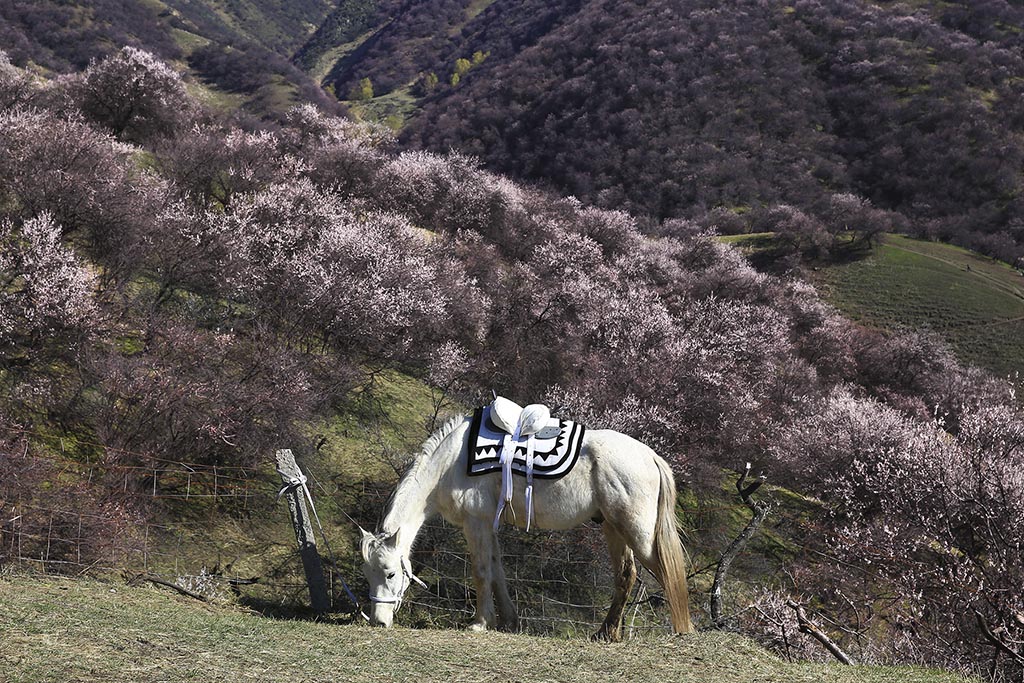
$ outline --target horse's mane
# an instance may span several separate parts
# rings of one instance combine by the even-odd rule
[[[467,417],[463,415],[458,415],[450,418],[439,428],[427,438],[411,461],[409,466],[401,477],[398,485],[392,492],[384,511],[385,516],[392,509],[399,498],[408,493],[410,487],[415,487],[423,473],[434,466],[430,457],[448,436],[466,421]]]
[[[457,415],[450,418],[439,428],[423,443],[413,461],[413,466],[427,456],[433,453],[444,439],[460,425],[466,420],[465,416]]]

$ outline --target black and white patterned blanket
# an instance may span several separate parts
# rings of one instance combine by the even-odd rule
[[[558,419],[558,435],[550,438],[537,438],[535,443],[533,476],[537,478],[556,479],[570,472],[578,460],[585,431],[584,425],[571,421]],[[494,425],[490,418],[490,406],[476,409],[470,429],[468,471],[471,477],[501,470],[500,455],[506,434]],[[515,458],[512,463],[512,472],[522,476],[526,476],[526,438],[516,444]]]

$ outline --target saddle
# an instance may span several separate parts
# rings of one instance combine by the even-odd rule
[[[571,470],[578,456],[584,430],[581,425],[551,417],[549,408],[539,403],[522,407],[510,400],[496,396],[492,403],[476,412],[471,430],[471,444],[468,473],[472,476],[498,470],[502,472],[501,493],[494,522],[495,532],[499,528],[503,512],[513,496],[513,473],[525,476],[526,527],[528,531],[533,520],[533,487],[535,475],[544,478],[558,478]]]
[[[559,419],[551,417],[549,408],[541,404],[531,404],[524,408],[512,401],[500,396],[496,396],[490,405],[489,417],[493,425],[500,431],[514,437],[518,434],[519,438],[535,435],[539,438],[552,438],[558,435],[561,428]]]

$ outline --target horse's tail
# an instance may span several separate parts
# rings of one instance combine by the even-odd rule
[[[667,463],[660,457],[655,454],[655,461],[659,469],[661,480],[654,546],[654,550],[662,584],[669,604],[674,632],[688,633],[693,631],[690,614],[686,567],[687,565],[679,534],[675,510],[677,497],[673,474]]]

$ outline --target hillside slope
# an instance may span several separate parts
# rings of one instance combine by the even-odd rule
[[[442,95],[456,70],[456,59],[470,59],[478,51],[494,64],[507,62],[567,21],[586,4],[583,0],[562,0],[556,3],[537,0],[438,0],[410,2],[379,0],[348,0],[341,3],[300,53],[300,63],[309,64],[328,53],[332,44],[336,46],[355,41],[350,48],[335,56],[326,79],[342,97],[362,78],[370,78],[378,96],[407,87],[425,74],[433,72],[438,78]],[[424,87],[421,81],[417,94],[423,96],[435,93],[435,86]]]
[[[414,144],[440,151],[452,148],[479,156],[492,168],[545,183],[591,202],[659,217],[696,217],[715,206],[748,216],[749,210],[780,203],[796,205],[810,215],[823,216],[831,194],[852,192],[900,215],[892,222],[908,230],[959,242],[1011,261],[1022,253],[1020,160],[1024,157],[1021,108],[1024,65],[1017,49],[1023,17],[1020,8],[1009,3],[887,2],[820,0],[733,1],[729,2],[588,2],[577,10],[562,2],[560,19],[513,53],[495,54],[451,87],[443,79],[406,137]],[[377,73],[369,62],[351,69],[376,81]],[[487,52],[495,32],[471,48]],[[499,18],[495,6],[479,18]],[[422,70],[442,67],[424,63]]]
[[[0,508],[5,509],[1,561],[41,562],[57,571],[85,571],[98,561],[120,569],[141,552],[145,570],[152,527],[179,532],[170,501],[183,499],[242,525],[254,515],[251,490],[269,505],[279,482],[254,479],[277,447],[337,457],[316,476],[329,496],[347,489],[363,508],[324,509],[338,526],[344,512],[368,528],[386,501],[364,495],[381,484],[376,472],[348,460],[357,452],[399,469],[408,445],[370,434],[362,449],[337,449],[354,407],[381,421],[396,417],[382,394],[387,376],[415,379],[418,408],[397,399],[411,423],[427,425],[443,394],[473,406],[495,389],[520,402],[544,401],[590,426],[628,432],[665,456],[693,496],[722,487],[723,474],[747,462],[816,505],[796,544],[791,528],[766,527],[793,561],[783,571],[758,573],[750,595],[733,588],[735,627],[777,643],[780,625],[792,620],[786,599],[807,601],[865,661],[922,662],[975,673],[991,666],[974,613],[1017,638],[1024,569],[1024,419],[1012,385],[968,368],[914,335],[884,335],[843,319],[803,282],[760,273],[702,227],[716,216],[661,224],[517,185],[459,154],[395,153],[388,132],[299,106],[273,131],[250,131],[198,108],[178,73],[141,51],[127,48],[77,76],[46,83],[0,61],[0,307]],[[592,569],[607,562],[601,545],[568,534],[559,546],[537,537],[543,552],[509,551],[547,592],[553,575],[567,588],[556,600],[578,606],[574,586],[602,586]],[[705,576],[732,526],[704,520],[700,505],[685,505],[685,527],[694,533],[696,572]],[[455,555],[457,585],[441,585],[457,616],[467,612],[466,564]],[[452,558],[452,529],[442,529],[417,547]],[[205,569],[227,573],[234,556],[215,548]],[[771,215],[794,230],[808,222],[799,211],[779,209]],[[875,216],[853,197],[841,218]],[[279,575],[239,563],[245,580]],[[103,104],[121,103],[127,84],[137,84],[126,110]],[[265,548],[281,537],[255,529]],[[792,630],[781,647],[794,653]]]
[[[239,106],[256,116],[279,115],[292,104],[311,102],[334,112],[340,108],[302,71],[289,61],[291,56],[328,16],[331,4],[323,0],[308,0],[285,4],[253,0],[241,2],[160,0],[144,3],[110,0],[86,3],[14,0],[0,4],[0,47],[14,64],[49,74],[73,72],[128,45],[148,51],[171,62],[216,91],[208,100],[232,109]],[[216,97],[226,91],[241,97]]]
[[[284,55],[291,55],[326,18],[336,4],[328,0],[296,0],[286,3],[269,2],[265,0],[207,0],[203,2],[194,2],[187,0],[163,0],[169,9],[163,13],[177,17],[179,21],[188,22],[214,37],[241,38]]]
[[[203,605],[153,588],[132,588],[117,584],[18,577],[0,577],[0,667],[9,683],[41,683],[45,681],[177,681],[300,680],[309,681],[397,681],[559,680],[566,683],[602,679],[622,681],[670,680],[685,683],[712,680],[724,683],[758,680],[785,683],[810,680],[839,683],[880,683],[898,678],[905,683],[941,683],[965,680],[957,675],[910,668],[855,667],[785,663],[738,635],[710,632],[679,638],[655,637],[612,646],[584,641],[444,630],[385,630],[298,621],[271,621],[234,609]]]
[[[1015,376],[1024,370],[1024,275],[1006,264],[956,246],[886,233],[873,248],[845,253],[833,260],[818,261],[806,269],[806,276],[818,287],[821,294],[847,318],[865,326],[891,333],[911,331],[932,334],[949,346],[961,361],[990,371],[1000,376]],[[722,242],[737,247],[755,263],[770,268],[774,262],[781,241],[773,232],[719,237]]]
[[[863,259],[831,265],[815,273],[827,297],[849,318],[883,329],[931,330],[945,340],[963,361],[983,367],[1003,376],[1024,372],[1024,277],[1005,265],[952,246],[889,235],[884,243]]]
[[[730,213],[731,229],[760,229],[758,209],[786,203],[826,222],[831,197],[851,192],[892,213],[887,228],[954,242],[1012,262],[1024,254],[1024,134],[1024,60],[1020,55],[1024,10],[1011,2],[889,2],[822,0],[631,2],[508,0],[357,0],[290,3],[159,0],[142,5],[115,0],[85,4],[13,0],[0,6],[0,42],[15,64],[65,73],[130,43],[187,67],[207,85],[241,96],[247,110],[263,117],[305,100],[330,110],[351,97],[356,113],[400,128],[415,118],[404,137],[413,146],[445,152],[452,148],[478,156],[491,168],[547,185],[600,206],[664,218],[701,218],[710,208]]]

